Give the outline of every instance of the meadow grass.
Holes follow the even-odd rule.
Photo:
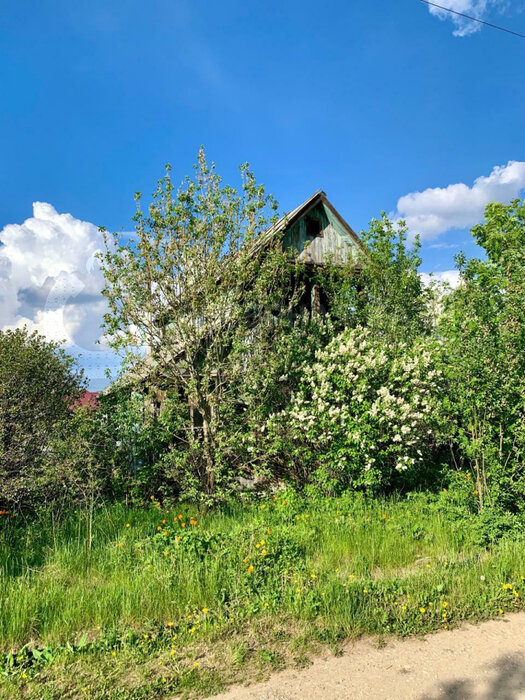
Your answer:
[[[473,536],[475,521],[458,520],[435,499],[421,494],[400,500],[369,500],[359,496],[310,500],[285,492],[252,503],[233,503],[203,514],[187,505],[167,507],[153,499],[140,506],[115,505],[98,510],[94,521],[92,544],[88,548],[83,514],[72,515],[57,528],[46,522],[4,522],[0,535],[0,636],[3,697],[52,698],[82,697],[111,698],[169,697],[176,693],[197,696],[291,663],[300,665],[323,644],[335,649],[343,640],[365,634],[411,634],[451,628],[463,619],[481,619],[521,608],[525,579],[525,547],[523,541],[506,537],[490,547],[481,547]]]

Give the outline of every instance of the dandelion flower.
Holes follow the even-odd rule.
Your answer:
[[[129,528],[130,527],[130,523],[126,523],[126,528]]]

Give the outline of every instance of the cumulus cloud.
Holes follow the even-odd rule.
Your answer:
[[[454,289],[459,285],[459,271],[454,269],[441,271],[434,272],[430,274],[426,273],[420,273],[421,280],[426,287],[432,283],[445,284]]]
[[[508,0],[437,0],[437,4],[463,14],[469,15],[478,19],[486,20],[490,12],[501,12],[509,5]],[[482,24],[433,6],[429,6],[429,12],[440,19],[451,21],[455,28],[453,33],[455,36],[462,37],[473,34],[481,30]]]
[[[412,234],[418,233],[422,240],[431,240],[450,230],[469,228],[483,219],[485,206],[492,201],[508,202],[512,199],[518,197],[525,186],[525,162],[517,161],[509,161],[507,165],[494,167],[490,175],[478,177],[471,187],[463,183],[452,184],[446,187],[429,188],[421,192],[414,192],[401,197],[397,204],[397,210],[392,218],[405,220]]]
[[[103,243],[98,227],[91,223],[77,219],[70,214],[60,214],[48,203],[34,202],[33,215],[21,224],[8,224],[0,233],[0,325],[2,329],[27,326],[31,330],[36,330],[51,340],[64,342],[69,352],[80,356],[80,361],[94,385],[103,383],[105,367],[115,364],[115,358],[108,349],[96,344],[101,335],[101,323],[106,307],[101,293],[103,278],[95,256]]]

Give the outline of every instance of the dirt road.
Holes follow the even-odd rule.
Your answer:
[[[237,687],[215,698],[219,700],[487,700],[525,700],[525,613],[519,613],[476,625],[468,625],[456,630],[439,632],[424,639],[392,640],[379,650],[372,640],[361,640],[347,646],[343,656],[316,660],[308,669],[300,671],[286,671],[276,674],[267,682],[247,687]]]

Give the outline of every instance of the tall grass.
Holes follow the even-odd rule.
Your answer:
[[[240,635],[260,622],[269,628],[297,626],[318,640],[334,640],[369,632],[406,634],[450,627],[464,618],[478,619],[520,608],[525,572],[525,549],[523,542],[504,539],[490,548],[477,546],[469,522],[455,519],[430,497],[419,496],[403,500],[368,500],[359,497],[308,501],[291,493],[249,504],[235,504],[202,514],[186,505],[167,509],[153,501],[130,509],[118,504],[98,511],[92,526],[92,548],[86,547],[86,521],[82,514],[72,514],[58,529],[48,522],[4,522],[0,534],[0,644],[5,653],[29,643],[43,648],[77,642],[86,633],[95,652],[99,639],[105,640],[100,650],[122,649],[130,639],[155,653],[176,643],[179,650],[207,640],[223,643],[225,633]]]

